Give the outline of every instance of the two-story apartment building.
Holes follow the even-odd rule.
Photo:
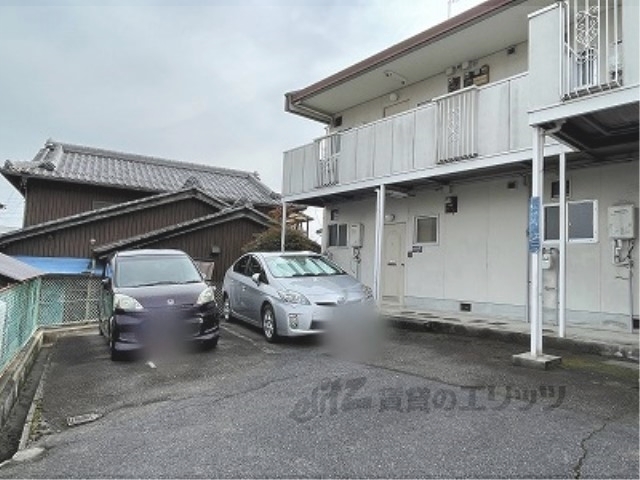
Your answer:
[[[638,131],[639,74],[638,5],[634,0],[490,0],[305,88],[285,94],[287,111],[326,124],[326,135],[284,153],[283,201],[325,207],[323,249],[340,265],[374,288],[380,301],[416,309],[471,312],[531,320],[541,332],[542,316],[546,322],[630,330],[638,313],[637,283]]]

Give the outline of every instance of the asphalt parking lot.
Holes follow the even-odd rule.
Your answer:
[[[300,339],[273,345],[265,343],[259,332],[243,325],[226,323],[217,349],[177,357],[112,363],[106,345],[96,333],[62,338],[51,348],[42,383],[42,398],[36,410],[37,427],[45,433],[29,445],[45,450],[32,461],[6,463],[0,469],[0,478],[152,478],[413,477],[489,477],[638,478],[638,366],[590,356],[563,355],[564,367],[549,372],[511,366],[510,355],[522,352],[522,346],[481,339],[395,330],[389,331],[378,354],[362,363],[332,355],[324,343],[315,339]],[[74,427],[68,423],[73,420],[94,420]]]

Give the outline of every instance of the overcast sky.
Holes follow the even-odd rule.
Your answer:
[[[259,172],[263,181],[276,192],[281,190],[282,151],[307,143],[324,133],[321,124],[284,112],[284,93],[304,87],[446,19],[448,0],[297,0],[185,2],[190,6],[174,1],[0,1],[0,160],[30,160],[49,138],[65,142]],[[22,226],[22,200],[21,195],[2,178],[0,182],[0,202],[8,207],[0,212],[0,225]],[[454,15],[475,4],[480,0],[455,0],[451,8]]]

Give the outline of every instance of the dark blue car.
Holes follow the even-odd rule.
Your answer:
[[[196,342],[208,348],[215,348],[219,338],[219,313],[214,294],[216,287],[209,286],[191,258],[184,252],[177,250],[133,250],[116,253],[105,267],[103,282],[104,289],[100,309],[99,332],[107,338],[112,360],[118,360],[126,354],[146,348],[164,348]]]

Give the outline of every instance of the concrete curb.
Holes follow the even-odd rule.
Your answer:
[[[83,333],[85,331],[94,331],[97,324],[94,322],[90,323],[76,324],[72,326],[48,327],[41,327],[37,329],[25,346],[7,366],[0,377],[0,429],[4,426],[14,405],[18,399],[20,391],[43,345],[53,343],[58,337],[66,335]]]
[[[530,342],[530,335],[526,333],[497,329],[488,328],[480,326],[473,326],[432,319],[413,319],[400,316],[388,315],[384,318],[395,328],[408,330],[457,335],[481,338],[489,338],[527,346]],[[640,348],[636,346],[613,344],[588,340],[581,340],[544,335],[544,345],[549,348],[563,350],[578,353],[594,354],[606,357],[621,358],[638,362],[640,358]]]
[[[31,431],[33,427],[33,422],[36,408],[41,401],[43,394],[43,383],[46,372],[46,366],[39,380],[38,385],[30,406],[23,428],[18,448],[18,452],[26,449],[29,444],[31,435]]]
[[[42,347],[44,335],[41,330],[37,330],[23,349],[18,353],[12,362],[8,365],[0,379],[0,429],[4,426],[14,405],[18,399],[19,393]]]

